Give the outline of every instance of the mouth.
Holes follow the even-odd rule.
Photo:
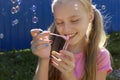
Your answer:
[[[69,38],[70,39],[74,38],[77,34],[78,33],[75,33],[67,35]]]

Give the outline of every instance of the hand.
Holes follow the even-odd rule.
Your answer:
[[[40,33],[40,30],[38,29],[33,29],[32,28],[31,33],[33,40],[31,42],[31,46],[32,52],[40,58],[44,58],[49,59],[51,47],[51,41],[48,39],[49,33],[48,31]]]
[[[61,50],[60,53],[53,51],[52,53],[52,57],[51,62],[52,60],[52,65],[57,68],[61,73],[62,71],[63,77],[66,79],[64,80],[75,80],[74,70],[75,66],[75,61],[73,53],[63,50]],[[72,79],[71,78],[72,76]]]

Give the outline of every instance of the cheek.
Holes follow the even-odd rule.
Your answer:
[[[84,18],[85,19],[82,23],[82,29],[85,33],[86,32],[89,25],[89,20]]]
[[[63,33],[63,31],[62,33],[63,29],[59,27],[56,27],[57,30],[60,35],[64,34]]]
[[[83,27],[81,27],[78,32],[79,32],[79,34],[81,37],[85,35],[86,33],[86,29]]]
[[[82,37],[83,36],[86,34],[88,26],[88,23],[82,23],[81,25],[80,23],[76,29]]]

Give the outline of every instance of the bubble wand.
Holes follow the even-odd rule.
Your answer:
[[[66,38],[65,45],[64,43],[63,50],[66,50],[68,46],[69,43],[68,39],[69,41],[69,36],[65,36]]]
[[[63,36],[58,34],[52,33],[50,31],[50,35],[54,35],[55,36],[60,37],[66,40],[64,46],[63,45],[63,50],[66,50],[68,46],[69,42],[68,43],[69,37],[70,36]],[[44,30],[40,29],[39,28],[40,32],[44,32],[42,31]]]

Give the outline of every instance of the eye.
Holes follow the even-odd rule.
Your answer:
[[[60,25],[64,24],[64,22],[56,22],[56,25]]]
[[[80,19],[74,19],[76,20],[72,20],[70,21],[74,23],[80,21]]]

